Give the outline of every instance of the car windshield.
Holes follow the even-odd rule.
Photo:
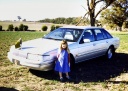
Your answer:
[[[83,29],[79,29],[65,28],[59,28],[51,32],[44,37],[46,39],[50,39],[61,40],[65,39],[65,40],[73,42],[77,42],[77,41],[81,35],[83,31]]]

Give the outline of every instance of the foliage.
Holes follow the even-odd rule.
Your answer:
[[[51,25],[51,30],[49,31],[52,31],[56,29],[55,25]]]
[[[125,25],[122,27],[127,28],[128,28],[128,21],[125,21],[123,25]]]
[[[127,6],[125,4],[127,3],[128,5],[128,2],[123,2],[123,3],[121,2],[126,0],[118,0],[116,1],[115,1],[111,8],[112,9],[108,9],[102,12],[101,15],[101,19],[102,23],[113,24],[111,23],[115,24],[121,28],[124,22],[126,21],[128,14]]]
[[[26,31],[28,30],[28,26],[27,25],[23,25],[23,30]]]
[[[56,29],[61,27],[63,27],[58,25],[57,24]]]
[[[0,24],[0,31],[2,31],[2,26]]]
[[[87,13],[83,16],[86,17],[84,16],[89,15],[90,19],[90,24],[91,26],[95,26],[96,18],[99,14],[100,12],[101,14],[101,10],[102,11],[112,4],[115,0],[87,0],[86,5],[87,3]],[[99,6],[100,3],[103,3],[100,9],[99,8],[99,12],[98,10],[96,14],[95,15],[96,6]]]
[[[21,24],[19,26],[19,31],[23,31],[24,30],[24,26],[25,25]]]
[[[52,31],[60,27],[62,27],[58,25],[54,26],[56,25],[51,25],[51,30],[49,31]]]
[[[23,24],[21,24],[20,23],[19,28],[18,30],[21,31],[27,31],[28,30],[28,26]]]
[[[17,26],[13,29],[16,31],[18,31],[19,30]]]
[[[19,16],[16,17],[19,19],[20,22],[21,17]]]
[[[14,27],[13,24],[9,24],[11,25],[8,25],[8,29],[6,30],[10,31],[13,31]]]
[[[62,24],[77,24],[79,21],[81,17],[68,17],[70,18],[58,17],[60,18],[51,19],[45,18],[47,19],[41,20],[38,22],[49,23]],[[89,19],[84,18],[85,23],[89,23],[88,22],[87,20]]]
[[[45,25],[42,26],[42,31],[47,31],[48,27]]]

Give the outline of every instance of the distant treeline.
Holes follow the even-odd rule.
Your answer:
[[[39,22],[44,23],[49,23],[62,24],[73,24],[73,25],[78,23],[81,18],[82,17],[68,17],[70,18],[58,17],[60,18],[51,19],[47,18],[43,20],[39,20]]]
[[[29,27],[27,25],[21,24],[17,27],[17,25],[15,28],[13,24],[11,24],[9,25],[8,26],[7,30],[3,30],[3,28],[1,24],[0,27],[0,31],[33,31],[33,32],[38,30],[28,30]],[[51,27],[50,31],[52,31],[60,27],[61,27],[63,26],[55,25],[51,25]],[[48,27],[49,26],[43,25],[42,24],[41,30],[38,31],[47,31]]]

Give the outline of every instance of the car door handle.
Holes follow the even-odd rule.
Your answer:
[[[95,42],[94,44],[93,42],[93,46],[96,46]]]
[[[108,41],[105,42],[108,43]]]

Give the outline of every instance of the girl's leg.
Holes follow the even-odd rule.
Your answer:
[[[62,83],[64,80],[62,76],[62,72],[59,72],[60,80]]]
[[[62,77],[62,72],[59,72],[60,79],[64,77]]]
[[[66,77],[69,77],[69,75],[67,71],[66,73]]]

